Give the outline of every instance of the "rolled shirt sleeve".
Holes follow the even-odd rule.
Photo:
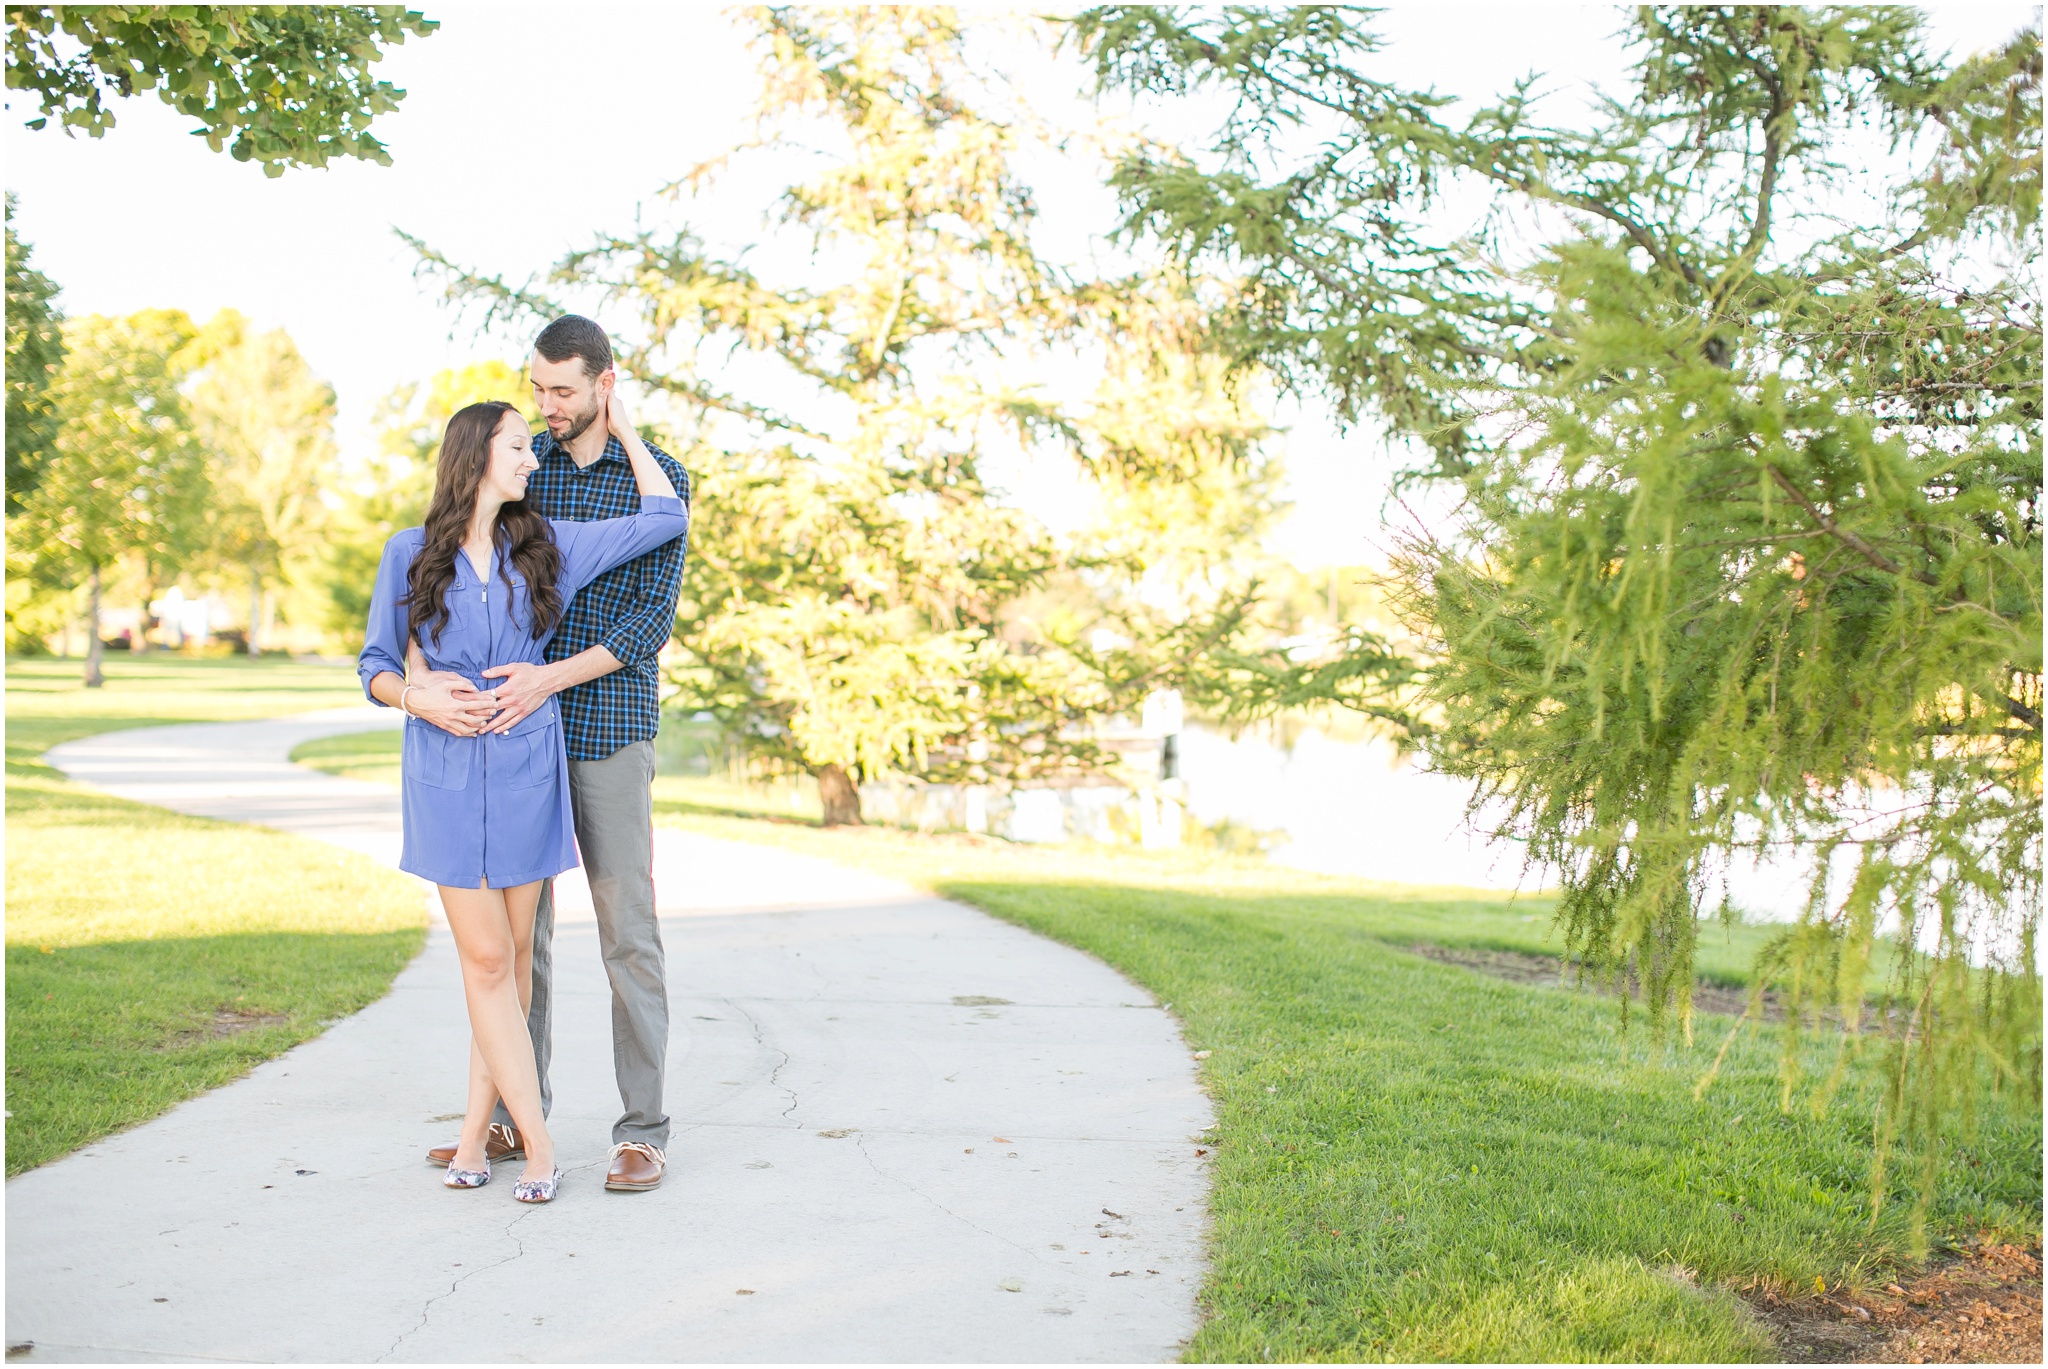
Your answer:
[[[599,645],[605,647],[621,666],[563,692],[560,698],[568,756],[572,761],[603,759],[630,742],[655,737],[659,728],[658,655],[670,636],[687,553],[686,537],[675,537],[595,578],[567,602],[562,626],[545,651],[548,661],[566,660]],[[529,483],[528,498],[543,515],[571,523],[629,516],[644,506],[622,446],[611,438],[603,461],[580,467],[545,433],[535,439],[540,465]],[[683,466],[651,443],[648,448],[681,494],[686,514],[693,514],[692,481]]]
[[[599,643],[625,666],[639,666],[653,662],[672,634],[686,556],[687,537],[678,537],[643,559],[636,567],[629,608],[612,621]]]
[[[406,607],[403,602],[407,592],[409,568],[420,545],[420,529],[407,529],[387,540],[373,589],[363,648],[359,654],[358,673],[366,696],[381,706],[386,706],[370,692],[370,685],[377,675],[388,671],[405,678],[408,628]]]

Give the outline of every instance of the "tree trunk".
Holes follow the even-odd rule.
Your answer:
[[[835,763],[818,768],[814,773],[818,784],[825,826],[848,825],[862,825],[859,791],[842,767]]]
[[[260,656],[262,651],[262,618],[263,598],[261,575],[255,567],[250,566],[250,591],[248,621],[246,636],[247,654],[252,658]]]
[[[101,667],[103,651],[101,639],[101,595],[102,589],[100,568],[95,564],[90,575],[90,596],[87,627],[88,639],[84,670],[84,682],[87,688],[103,687],[104,679]]]
[[[152,579],[146,578],[143,591],[143,606],[137,627],[132,636],[130,647],[131,653],[140,654],[148,652],[151,647],[149,634],[152,617],[149,608],[150,603],[158,601],[161,597]]]

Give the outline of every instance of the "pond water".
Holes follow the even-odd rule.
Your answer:
[[[1470,783],[1427,771],[1421,756],[1403,756],[1386,740],[1342,738],[1310,726],[1286,740],[1252,731],[1234,739],[1198,725],[1181,734],[1181,766],[1191,812],[1206,825],[1225,820],[1285,835],[1271,859],[1299,868],[1393,882],[1534,890],[1549,882],[1541,873],[1523,873],[1523,848],[1515,842],[1488,842],[1481,834],[1486,819],[1468,820]],[[1795,916],[1805,899],[1805,874],[1790,862],[1751,866],[1746,862],[1726,874],[1728,896],[1750,918],[1781,921]]]

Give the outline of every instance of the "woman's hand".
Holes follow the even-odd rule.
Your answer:
[[[624,443],[629,443],[638,435],[615,370],[612,387],[606,402],[606,421],[609,434]]]
[[[438,678],[412,686],[406,698],[406,711],[456,736],[474,736],[487,729],[492,719],[501,710],[493,692],[480,692],[468,687],[468,682],[457,675],[462,684],[458,690]]]
[[[637,433],[614,373],[614,383],[607,401],[606,417],[609,433],[621,443],[637,481],[639,493],[644,497],[679,497],[674,484],[652,456]]]

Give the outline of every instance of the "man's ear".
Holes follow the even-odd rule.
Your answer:
[[[596,386],[597,395],[601,398],[605,398],[609,396],[615,386],[617,377],[616,366],[607,368],[597,379]]]

